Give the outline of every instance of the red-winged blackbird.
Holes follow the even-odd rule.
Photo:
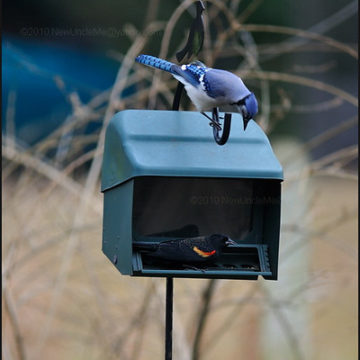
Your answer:
[[[135,250],[143,252],[147,256],[167,261],[183,263],[194,263],[214,261],[221,253],[226,246],[235,243],[226,236],[219,234],[213,234],[209,236],[205,236],[179,239],[168,240],[157,243],[135,242],[133,244]]]

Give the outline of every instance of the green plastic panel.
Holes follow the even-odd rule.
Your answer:
[[[132,217],[133,195],[133,181],[129,181],[121,186],[115,188],[111,191],[104,194],[103,236],[102,251],[117,268],[122,274],[128,275],[132,275]]]
[[[108,190],[132,178],[140,176],[167,176],[190,177],[235,178],[250,178],[283,180],[283,169],[274,154],[268,139],[262,130],[254,121],[250,121],[246,130],[243,130],[243,122],[240,114],[233,114],[232,119],[230,138],[224,146],[220,146],[215,143],[209,121],[204,116],[197,112],[144,110],[126,110],[118,113],[113,117],[107,129],[103,161],[102,178],[102,191]]]
[[[108,126],[103,157],[102,188],[104,195],[103,252],[123,275],[145,276],[238,279],[255,280],[260,276],[269,280],[277,280],[280,222],[282,168],[274,154],[268,139],[260,127],[252,120],[244,133],[241,115],[233,114],[230,137],[223,147],[215,143],[209,121],[197,112],[126,110],[115,115]],[[196,228],[199,235],[214,233],[225,233],[238,243],[238,247],[225,250],[215,263],[200,269],[182,264],[163,264],[149,260],[145,253],[133,250],[133,241],[163,241],[167,236],[179,238],[189,237],[189,226]]]

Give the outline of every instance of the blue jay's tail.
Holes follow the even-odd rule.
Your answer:
[[[163,70],[171,73],[174,74],[174,67],[177,67],[177,65],[162,59],[148,55],[140,55],[136,57],[135,61],[139,63],[141,63],[148,66]]]

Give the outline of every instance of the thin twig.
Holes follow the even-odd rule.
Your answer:
[[[349,129],[357,124],[357,116],[349,119],[331,128],[326,130],[320,134],[314,137],[300,146],[300,148],[296,152],[292,153],[286,158],[282,160],[284,166],[288,164],[292,161],[298,156],[300,152],[309,151],[319,146],[325,142],[333,138],[343,132]]]
[[[238,30],[245,30],[251,32],[269,32],[283,34],[293,35],[314,40],[320,41],[324,43],[348,54],[358,60],[358,54],[356,50],[343,43],[337,41],[331,38],[317,33],[289,27],[270,25],[249,24],[239,25]]]
[[[2,155],[7,159],[22,165],[26,167],[34,170],[40,174],[48,178],[59,185],[72,193],[78,197],[81,192],[82,186],[70,178],[66,176],[63,172],[59,171],[55,168],[36,157],[30,155],[8,146],[5,138],[2,145]]]
[[[257,291],[257,286],[255,283],[247,292],[245,295],[241,297],[232,310],[223,320],[222,318],[222,323],[214,330],[209,339],[204,345],[204,355],[212,349],[220,340],[227,332],[230,328],[233,322],[238,319],[241,314],[245,309],[245,305],[251,304],[255,295]],[[212,310],[216,310],[218,308],[217,304],[212,307]]]
[[[280,81],[284,82],[297,84],[306,86],[318,89],[339,97],[358,108],[358,99],[354,96],[347,92],[339,88],[323,82],[316,80],[296,75],[289,74],[285,73],[274,72],[262,71],[255,71],[253,70],[246,72],[246,78],[251,79],[251,78],[258,79],[264,79],[274,81]]]
[[[20,326],[14,303],[12,300],[8,289],[3,289],[2,294],[3,292],[3,299],[6,312],[8,314],[11,325],[12,326],[15,340],[16,348],[18,355],[20,360],[25,360],[26,358],[25,348],[24,341],[23,337],[21,333]]]
[[[202,298],[200,306],[198,310],[198,317],[196,330],[194,340],[192,354],[192,360],[200,360],[200,347],[201,341],[204,331],[207,319],[210,312],[210,307],[211,301],[214,295],[215,288],[217,280],[215,279],[209,279],[202,293]]]
[[[274,300],[270,292],[260,282],[260,287],[265,294],[268,304],[272,310],[283,330],[283,333],[289,344],[289,346],[293,353],[295,359],[300,360],[306,359],[305,358],[300,347],[300,345],[295,333],[294,333],[292,324],[290,322],[287,317],[281,309],[278,302]]]

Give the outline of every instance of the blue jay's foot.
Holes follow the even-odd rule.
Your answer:
[[[212,127],[216,127],[215,128],[220,131],[222,130],[221,124],[215,121],[215,120],[211,120],[213,121],[208,124]]]
[[[203,115],[211,121],[209,124],[210,126],[214,127],[220,131],[222,128],[221,129],[221,124],[217,121],[210,117],[204,112],[201,112],[202,116]]]

